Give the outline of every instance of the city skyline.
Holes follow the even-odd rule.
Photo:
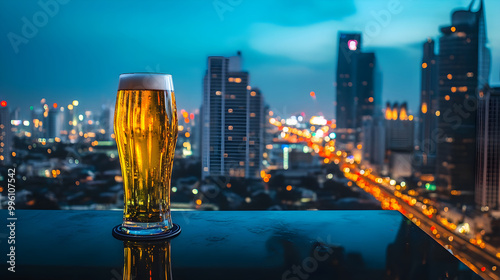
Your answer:
[[[34,2],[29,5],[6,3],[0,12],[6,23],[0,27],[0,32],[6,35],[0,44],[3,51],[0,56],[5,63],[0,67],[0,97],[7,100],[11,108],[21,107],[22,111],[32,105],[36,105],[43,96],[49,102],[68,103],[77,98],[85,108],[96,110],[103,104],[114,105],[118,75],[124,72],[155,71],[172,73],[178,97],[178,107],[191,111],[201,106],[202,88],[201,78],[205,67],[205,57],[212,55],[232,55],[239,49],[244,55],[243,70],[253,73],[250,85],[257,85],[266,95],[266,102],[274,109],[286,114],[304,111],[309,115],[319,111],[329,119],[333,118],[335,94],[335,69],[338,31],[361,32],[364,38],[363,47],[365,51],[375,52],[383,74],[382,91],[382,103],[389,101],[408,102],[410,113],[416,114],[419,103],[421,44],[429,37],[437,39],[440,27],[450,24],[450,11],[467,7],[470,1],[453,1],[433,3],[436,9],[428,11],[425,5],[403,0],[374,3],[363,1],[332,3],[318,1],[302,6],[290,6],[281,2],[266,5],[267,11],[255,14],[264,3],[232,2],[235,6],[217,6],[211,2],[190,7],[177,3],[153,3],[150,13],[171,15],[175,22],[186,25],[181,29],[173,28],[144,30],[167,23],[151,19],[143,23],[126,23],[111,15],[106,19],[100,19],[99,15],[76,1],[58,5],[57,9],[26,43],[20,43],[14,48],[7,35],[11,33],[22,35],[23,17],[29,20],[43,8]],[[498,63],[500,40],[489,28],[488,37],[492,55],[491,85],[499,83],[500,67]],[[193,15],[206,22],[206,26],[201,26],[180,18],[173,12],[188,9]],[[499,3],[485,1],[487,26],[497,26],[493,12]],[[99,8],[103,15],[116,5],[107,4]],[[95,23],[87,21],[92,17],[82,18],[83,11],[96,16]],[[130,13],[134,6],[121,5],[121,13]],[[147,36],[158,39],[159,44],[147,43]],[[377,26],[379,30],[376,36],[366,31]],[[309,95],[310,91],[316,92],[314,100]],[[25,76],[30,76],[32,82],[26,83]],[[414,21],[419,21],[419,29],[415,28]],[[284,96],[291,97],[285,102],[281,102]],[[137,47],[146,51],[137,54]],[[382,20],[389,13],[390,20]]]

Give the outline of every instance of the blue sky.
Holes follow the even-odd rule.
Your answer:
[[[19,107],[25,112],[30,105],[38,105],[41,98],[46,98],[48,103],[68,104],[78,98],[81,107],[95,111],[103,104],[114,105],[119,73],[155,71],[173,74],[178,108],[192,111],[201,105],[202,80],[206,67],[206,58],[210,55],[234,55],[238,49],[242,51],[245,70],[249,71],[251,84],[261,89],[267,102],[275,111],[286,114],[304,111],[309,115],[319,111],[329,118],[333,117],[335,96],[334,79],[336,63],[337,35],[339,31],[358,31],[364,33],[362,49],[376,52],[378,65],[383,74],[382,101],[409,102],[410,111],[416,111],[419,102],[421,47],[427,37],[438,39],[440,26],[450,25],[450,11],[468,6],[469,0],[442,1],[424,0],[357,0],[353,1],[287,0],[275,1],[251,0],[169,1],[99,1],[59,0],[58,8],[51,7],[54,12],[43,19],[44,8],[36,1],[0,1],[0,98],[7,100],[11,108]],[[500,36],[493,27],[500,27],[500,19],[494,12],[500,10],[500,1],[485,0],[488,37],[492,55],[491,84],[500,84]],[[35,17],[40,27],[17,45],[11,43],[12,34],[23,36],[23,17],[32,23]],[[399,13],[390,13],[390,19],[377,24],[377,15],[385,12],[394,2]],[[311,99],[309,91],[316,91],[316,100]],[[45,4],[56,0],[40,0]]]

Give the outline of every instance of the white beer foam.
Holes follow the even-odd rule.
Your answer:
[[[126,73],[120,75],[119,80],[118,90],[163,90],[174,91],[174,89],[171,74],[153,73]]]

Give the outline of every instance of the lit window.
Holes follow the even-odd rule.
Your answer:
[[[371,96],[368,100],[370,101],[368,102],[373,102],[374,100],[373,96],[372,98]]]
[[[423,69],[427,68],[427,63],[423,62],[425,63],[422,63],[422,68],[425,68]]]
[[[451,87],[451,92],[455,93],[457,90],[457,88],[455,87]]]
[[[254,91],[252,91],[251,94],[251,96],[256,96],[256,92]]]
[[[440,111],[439,110],[435,112],[436,117],[437,116],[440,116]]]
[[[229,77],[228,80],[228,82],[234,82],[234,78],[233,77]]]
[[[472,72],[468,72],[467,75],[467,77],[473,77],[474,75],[474,73]]]
[[[240,78],[236,78],[233,80],[237,83],[241,83],[242,79]]]
[[[257,115],[255,113],[251,113],[250,116],[251,117],[255,117]]]
[[[450,81],[452,78],[452,74],[447,74],[447,77]]]
[[[230,141],[232,141],[232,136],[229,136],[228,139]]]
[[[446,95],[445,98],[445,100],[449,101],[450,100],[450,96],[448,95]]]
[[[233,109],[231,108],[227,110],[229,111],[227,112],[232,113],[233,111]]]
[[[233,126],[228,126],[228,130],[233,130]]]
[[[222,94],[221,91],[216,91],[216,95],[219,96]]]
[[[240,166],[244,166],[245,165],[243,161],[240,161],[239,164]]]
[[[453,26],[449,29],[453,32],[457,31],[456,30],[456,27]]]

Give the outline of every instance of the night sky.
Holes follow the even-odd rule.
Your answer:
[[[408,101],[410,109],[415,114],[419,105],[420,69],[423,43],[427,37],[438,39],[440,26],[450,25],[451,10],[467,7],[470,1],[400,0],[312,1],[294,0],[268,1],[258,0],[158,1],[93,1],[59,0],[68,3],[50,7],[50,15],[44,18],[44,9],[35,1],[0,1],[0,98],[7,100],[11,109],[18,107],[27,112],[29,106],[39,104],[41,98],[46,98],[48,103],[68,104],[76,98],[83,109],[98,110],[103,103],[114,106],[119,73],[153,71],[173,74],[178,108],[193,111],[201,105],[202,79],[206,69],[207,56],[214,55],[230,56],[242,51],[244,70],[249,71],[251,85],[260,88],[268,104],[279,114],[303,112],[309,115],[320,112],[329,119],[334,116],[336,52],[338,31],[363,32],[362,50],[376,52],[378,67],[383,72],[382,101]],[[492,58],[490,84],[500,84],[500,36],[494,27],[500,27],[500,17],[494,13],[500,11],[500,1],[485,0],[487,29]],[[377,18],[394,2],[399,13],[391,14],[389,20],[377,23]],[[30,23],[37,21],[40,27],[23,32],[24,16]],[[310,91],[316,91],[316,101],[309,96]],[[11,43],[12,38],[19,40],[17,45]],[[40,0],[51,4],[56,0]]]

